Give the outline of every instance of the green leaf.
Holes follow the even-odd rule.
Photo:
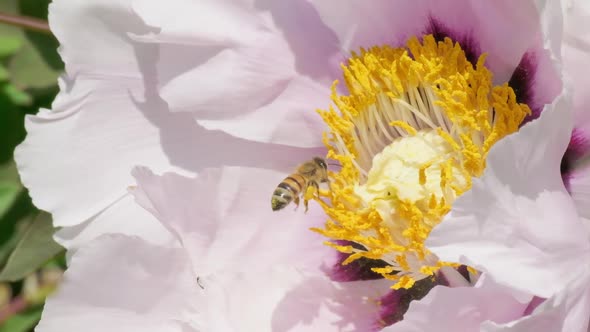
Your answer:
[[[0,65],[0,82],[4,82],[8,80],[9,78],[9,73],[5,67],[1,64]]]
[[[42,54],[28,41],[26,41],[21,48],[12,58],[8,65],[8,68],[11,74],[12,82],[16,85],[23,88],[42,88],[56,84],[61,71],[53,69],[44,59]]]
[[[19,239],[19,235],[17,231],[13,231],[10,237],[6,240],[1,243],[0,248],[0,263],[1,263],[5,262],[8,257],[17,245]],[[25,221],[20,221],[23,222],[27,222]]]
[[[9,256],[13,252],[23,235],[34,218],[33,214],[29,215],[29,216],[19,219],[15,222],[13,222],[9,225],[3,225],[2,230],[4,232],[2,241],[0,241],[0,266],[4,266]],[[4,220],[4,224],[6,224],[8,220]],[[35,212],[35,216],[36,214],[39,212]]]
[[[17,164],[13,161],[15,160],[9,160],[8,162],[0,164],[0,181],[5,182],[18,183],[16,184],[20,183],[18,172],[16,165]]]
[[[22,30],[18,27],[5,24],[1,24],[0,27],[0,45],[3,41],[7,40],[10,45],[6,45],[6,49],[7,55],[13,55],[16,51],[14,48],[16,47],[17,49],[21,47],[24,41],[24,34]],[[18,5],[17,0],[0,0],[0,12],[11,14],[18,14]],[[16,43],[18,43],[18,47],[17,47]],[[14,50],[14,52],[10,51]]]
[[[14,249],[27,228],[27,226],[38,212],[33,206],[30,198],[27,194],[20,181],[16,165],[13,160],[0,165],[0,183],[4,193],[2,201],[4,207],[0,213],[0,267],[2,266]],[[18,188],[11,201],[10,197],[5,196],[10,192],[14,190],[14,188]]]
[[[6,181],[0,181],[0,218],[2,218],[5,214],[12,206],[16,200],[22,189],[20,185],[10,182]]]
[[[58,77],[62,71],[63,65],[57,51],[58,42],[52,35],[31,31],[21,29],[6,25],[0,25],[0,35],[4,38],[15,38],[21,41],[22,45],[16,53],[7,61],[6,66],[10,74],[12,83],[20,89],[28,89],[32,88],[36,89],[45,88],[56,84]],[[47,0],[24,1],[20,4],[18,0],[0,0],[0,11],[14,14],[34,16],[44,19],[47,11]]]
[[[31,222],[14,250],[9,257],[5,265],[0,273],[0,281],[15,281],[21,279],[35,270],[64,249],[54,241],[52,237],[54,232],[50,215],[41,211],[35,219]]]
[[[16,37],[10,36],[3,36],[1,37],[0,38],[0,58],[4,58],[9,56],[12,55],[17,52],[22,45],[22,40]]]
[[[18,6],[17,1],[13,0],[2,0],[4,1],[0,1],[0,11],[6,12],[9,13],[16,13]]]
[[[25,136],[24,119],[24,114],[20,112],[18,107],[14,103],[11,98],[5,92],[0,83],[0,163],[4,163],[12,160],[14,147],[23,140]]]
[[[31,105],[33,101],[31,96],[25,92],[18,89],[13,85],[7,83],[1,84],[0,82],[1,89],[4,94],[9,98],[10,98],[15,105],[23,106],[27,106]]]
[[[28,39],[37,50],[47,64],[55,70],[63,70],[64,64],[56,50],[59,45],[59,43],[56,38],[50,35],[38,32],[27,30],[25,33]],[[45,20],[47,19],[48,11],[48,7],[51,0],[20,0],[19,5],[20,13],[27,16],[34,17]]]
[[[41,307],[37,308],[31,309],[13,316],[2,324],[0,327],[0,332],[27,332],[36,326],[41,317],[42,312],[42,308]]]
[[[23,34],[25,38],[23,46],[17,56],[13,57],[10,67],[14,83],[25,88],[44,88],[56,84],[58,77],[64,68],[64,64],[61,59],[57,51],[59,43],[53,35],[43,33],[24,29]],[[48,12],[48,7],[51,0],[18,0],[18,6],[20,14],[46,20]]]

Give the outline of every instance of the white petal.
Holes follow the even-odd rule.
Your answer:
[[[275,188],[287,174],[262,169],[240,168],[226,168],[210,170],[202,173],[195,179],[186,178],[172,173],[157,177],[147,169],[139,168],[134,171],[138,184],[138,189],[134,193],[139,204],[150,211],[172,232],[177,236],[190,255],[197,274],[202,275],[212,274],[220,270],[249,271],[265,270],[270,266],[281,263],[317,271],[326,260],[335,258],[335,251],[322,244],[324,240],[321,236],[310,231],[309,227],[316,227],[324,222],[325,216],[315,202],[310,202],[310,210],[306,215],[301,209],[293,211],[294,205],[287,206],[284,210],[273,212],[271,208],[270,199]]]
[[[562,183],[559,169],[561,158],[567,146],[572,129],[571,112],[564,97],[543,112],[541,118],[525,126],[517,133],[504,138],[493,147],[488,157],[487,167],[482,178],[474,180],[472,189],[457,200],[448,216],[433,230],[426,245],[444,261],[458,261],[472,265],[490,273],[500,282],[542,297],[549,297],[559,289],[564,281],[570,280],[578,269],[581,257],[590,257],[590,244],[584,227],[577,215],[572,201]]]
[[[213,130],[226,130],[230,132],[239,132],[241,136],[257,141],[267,142],[288,142],[295,139],[303,146],[314,146],[319,135],[325,131],[325,125],[322,121],[318,121],[318,114],[311,109],[309,105],[323,106],[327,104],[327,97],[330,93],[328,88],[306,78],[295,78],[289,82],[282,93],[280,98],[277,98],[248,115],[226,119],[216,120],[201,119],[197,121],[206,128]],[[306,96],[305,104],[301,102],[301,96]]]
[[[177,332],[198,331],[195,327],[199,320],[194,304],[199,295],[189,262],[184,252],[179,249],[172,249],[150,245],[137,238],[122,236],[105,236],[80,249],[74,256],[59,290],[47,300],[41,321],[35,330],[39,332],[75,331],[100,332],[106,331],[121,332],[148,331]]]
[[[202,306],[207,309],[208,326],[206,331],[255,331],[259,332],[292,331],[342,332],[349,331],[370,331],[374,328],[378,310],[378,301],[388,288],[388,281],[365,281],[345,283],[335,283],[322,276],[310,276],[292,268],[274,267],[263,273],[238,275],[224,274],[216,278],[206,278],[203,282],[205,301]]]
[[[563,68],[569,80],[573,94],[573,100],[574,114],[576,121],[576,127],[582,129],[585,134],[586,138],[590,137],[590,113],[587,108],[588,103],[590,103],[590,92],[588,87],[590,83],[590,79],[583,69],[590,65],[590,59],[587,58],[590,53],[590,40],[582,45],[578,45],[574,46],[573,44],[581,41],[577,39],[581,35],[590,34],[590,27],[585,30],[576,31],[576,35],[572,37],[573,31],[566,35],[566,42],[563,46]]]
[[[129,171],[137,163],[147,164],[156,169],[181,169],[171,167],[168,154],[189,156],[190,148],[180,143],[192,134],[182,116],[172,117],[163,109],[163,104],[152,92],[150,70],[146,63],[158,53],[157,47],[149,45],[139,45],[128,38],[128,33],[144,33],[147,28],[130,8],[129,1],[79,1],[57,0],[50,6],[50,25],[61,44],[61,53],[66,65],[67,75],[60,80],[60,93],[54,102],[52,111],[42,110],[35,116],[29,116],[26,120],[27,138],[18,148],[15,155],[23,182],[28,188],[36,206],[52,213],[55,225],[59,227],[78,225],[96,216],[114,204],[120,207],[128,185],[134,183]],[[140,221],[133,232],[133,222],[142,218],[144,213],[130,214],[132,208],[122,207],[128,218],[123,233],[146,234]],[[85,227],[84,236],[91,238],[98,236],[100,227]],[[64,233],[73,234],[80,231],[63,229]],[[70,237],[62,243],[77,240]]]
[[[141,102],[142,83],[134,80],[124,81],[114,80],[79,80],[71,87],[63,86],[63,91],[54,105],[54,111],[43,111],[36,116],[29,116],[26,121],[28,137],[17,149],[15,156],[23,182],[28,188],[36,206],[53,214],[55,225],[60,227],[78,225],[95,216],[119,201],[127,193],[127,187],[135,182],[130,173],[131,169],[138,164],[148,165],[157,171],[178,170],[197,172],[205,167],[227,164],[255,166],[282,169],[287,172],[300,162],[322,152],[314,150],[263,144],[236,139],[226,134],[208,131],[194,123],[188,114],[170,114],[160,102]],[[143,218],[142,214],[126,218],[130,224]],[[138,226],[136,235],[143,234],[142,226]]]
[[[173,247],[178,246],[176,238],[151,214],[136,203],[131,195],[127,194],[121,199],[117,201],[100,213],[81,224],[69,227],[65,227],[57,231],[54,236],[57,242],[69,249],[68,253],[72,252],[88,243],[103,234],[122,234],[132,236],[137,236],[151,244],[169,247]]]
[[[579,214],[581,216],[588,219],[590,218],[590,166],[585,157],[578,166],[573,169],[567,176],[568,188],[573,199]]]
[[[540,20],[544,43],[545,48],[551,50],[553,56],[561,59],[561,54],[563,39],[563,28],[564,18],[562,14],[563,10],[561,1],[539,0],[535,0],[535,4],[540,15]]]
[[[156,92],[156,60],[159,53],[157,45],[138,44],[129,38],[127,34],[139,34],[148,30],[129,8],[129,1],[87,1],[83,3],[61,0],[52,4],[51,23],[61,43],[68,74],[60,80],[61,91],[54,103],[52,111],[42,110],[37,116],[29,116],[26,121],[28,137],[18,148],[15,155],[23,182],[29,189],[35,205],[52,213],[57,227],[77,226],[72,229],[62,229],[57,238],[70,248],[106,232],[112,232],[145,236],[152,242],[163,243],[169,240],[156,234],[159,227],[152,221],[150,226],[144,224],[145,211],[141,211],[134,205],[124,206],[128,186],[135,183],[129,172],[137,164],[147,165],[158,172],[173,170],[191,175],[206,167],[228,164],[278,168],[286,171],[320,151],[251,142],[208,130],[193,122],[190,114],[171,114]],[[101,214],[124,214],[124,221],[102,223]],[[289,132],[281,129],[279,133],[267,131],[267,135],[282,135]],[[121,210],[113,212],[104,211],[114,207]],[[97,41],[89,46],[88,39]],[[94,50],[92,45],[98,45],[100,50]],[[85,29],[71,28],[84,25]]]
[[[518,300],[510,289],[495,283],[488,276],[484,275],[475,287],[465,287],[451,288],[443,286],[438,286],[433,289],[421,300],[411,302],[410,306],[402,321],[384,329],[383,332],[416,332],[436,330],[441,331],[459,331],[464,332],[479,331],[481,323],[488,321],[499,323],[504,323],[521,318],[532,296],[529,296],[527,301],[522,302]]]
[[[586,49],[590,43],[590,37],[584,32],[587,32],[589,28],[586,19],[590,14],[590,5],[587,1],[581,0],[569,0],[563,2],[565,19],[564,22],[565,43],[582,50]]]
[[[146,0],[135,0],[132,5],[135,12],[139,14],[144,22],[148,25],[161,28],[158,34],[158,39],[170,43],[176,43],[196,45],[237,45],[244,41],[255,42],[257,36],[266,31],[265,27],[245,3],[229,0],[208,0],[196,2],[187,0],[172,0],[164,4]]]
[[[60,54],[66,65],[66,70],[71,79],[80,75],[92,75],[96,77],[113,76],[131,78],[140,78],[140,61],[137,56],[136,52],[140,53],[142,58],[148,58],[155,49],[151,47],[147,48],[143,46],[138,47],[132,44],[127,36],[128,33],[143,33],[148,31],[146,26],[137,15],[133,13],[130,4],[132,0],[89,0],[85,1],[69,0],[57,0],[52,2],[49,8],[49,22],[51,30],[60,42]]]
[[[588,109],[590,102],[590,77],[583,68],[588,68],[590,64],[590,25],[586,22],[590,14],[590,7],[587,1],[568,1],[565,5],[563,59],[563,65],[566,77],[569,81],[573,94],[573,104],[575,123],[575,129],[570,146],[570,152],[568,156],[570,164],[570,168],[565,176],[569,190],[575,202],[581,217],[590,218],[590,165],[587,160],[590,152],[590,113]]]
[[[191,112],[198,123],[209,129],[218,129],[237,137],[260,142],[267,142],[302,147],[322,147],[321,134],[323,127],[322,119],[314,112],[318,108],[326,108],[330,102],[330,85],[339,70],[337,60],[339,52],[334,34],[322,25],[313,8],[305,2],[291,1],[255,5],[240,1],[207,1],[193,4],[183,0],[176,0],[174,6],[165,6],[147,1],[138,1],[134,7],[147,24],[160,28],[160,33],[135,37],[143,42],[157,43],[161,49],[158,67],[158,72],[162,96],[172,111]],[[188,13],[197,12],[208,19],[198,20],[192,14],[178,15],[178,8]],[[214,34],[207,33],[216,27]],[[171,14],[167,8],[175,8]],[[267,121],[260,122],[261,117]]]
[[[573,104],[575,112],[576,126],[582,130],[585,135],[586,139],[590,139],[590,113],[587,106],[590,101],[590,91],[589,89],[590,79],[585,70],[590,64],[589,53],[590,55],[590,27],[587,20],[590,15],[590,5],[587,1],[579,0],[572,0],[565,3],[563,59],[564,70],[571,83],[573,91]]]
[[[292,66],[293,57],[276,46],[284,43],[279,37],[271,35],[262,35],[256,47],[228,48],[220,51],[200,65],[177,75],[165,84],[161,90],[162,97],[166,100],[172,111],[184,111],[195,112],[198,118],[222,118],[229,115],[236,116],[240,115],[244,116],[280,96],[286,88],[293,75]],[[173,58],[163,58],[161,62],[165,65],[172,62]],[[178,57],[177,53],[171,56]]]
[[[587,332],[589,327],[590,307],[590,280],[587,275],[581,275],[576,281],[563,289],[560,293],[549,299],[535,309],[531,315],[509,323],[503,324],[497,324],[490,322],[484,324],[482,331],[489,332],[523,332],[536,331],[559,332]]]
[[[350,331],[367,330],[375,325],[378,311],[378,300],[389,289],[390,283],[384,280],[363,282],[339,283],[332,282],[324,275],[322,263],[335,256],[334,251],[322,244],[322,238],[307,229],[324,222],[324,216],[313,201],[309,214],[293,211],[291,206],[280,212],[271,212],[270,197],[275,187],[286,174],[261,169],[235,168],[215,169],[203,172],[194,180],[171,173],[158,177],[146,168],[138,168],[133,171],[139,185],[134,193],[138,202],[159,219],[177,236],[190,257],[204,295],[197,307],[207,311],[201,315],[207,319],[205,331]]]
[[[143,84],[137,80],[87,80],[77,80],[72,86],[62,85],[62,92],[54,104],[54,111],[42,110],[37,116],[28,116],[26,120],[27,138],[16,150],[15,156],[23,183],[28,188],[36,206],[53,214],[55,226],[70,226],[78,224],[95,215],[124,196],[128,186],[134,182],[130,174],[132,167],[139,163],[148,165],[158,170],[172,169],[164,146],[175,146],[171,150],[189,155],[191,150],[183,136],[191,137],[184,131],[186,120],[157,110],[158,105],[148,102],[142,105],[138,95],[143,94]]]

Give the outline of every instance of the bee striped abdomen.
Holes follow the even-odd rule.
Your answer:
[[[306,183],[306,181],[304,177],[298,174],[293,174],[284,179],[277,187],[273,193],[271,200],[272,210],[275,211],[279,210],[283,208],[291,202],[296,197],[300,194]]]

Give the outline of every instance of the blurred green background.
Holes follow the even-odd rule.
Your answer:
[[[39,319],[46,296],[55,289],[65,268],[64,250],[52,240],[53,229],[50,215],[35,208],[27,191],[21,184],[13,157],[14,149],[25,137],[24,119],[27,114],[35,114],[39,108],[49,108],[58,91],[57,79],[63,70],[63,64],[57,52],[58,42],[50,33],[35,31],[4,23],[0,19],[0,332],[19,332],[32,331]],[[37,18],[46,21],[49,0],[0,0],[0,13]]]

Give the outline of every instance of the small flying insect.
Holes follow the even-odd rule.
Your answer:
[[[296,171],[292,174],[288,176],[277,186],[272,195],[271,202],[272,210],[276,211],[280,210],[293,201],[298,208],[300,201],[300,196],[304,195],[309,187],[314,187],[318,192],[319,188],[319,183],[324,183],[329,181],[328,177],[327,166],[325,160],[319,157],[316,157],[311,160],[299,165]],[[307,212],[308,208],[308,201],[304,199],[305,212]]]
[[[201,283],[201,279],[202,278],[198,277],[196,279],[197,284],[201,289],[205,289],[203,285]]]

